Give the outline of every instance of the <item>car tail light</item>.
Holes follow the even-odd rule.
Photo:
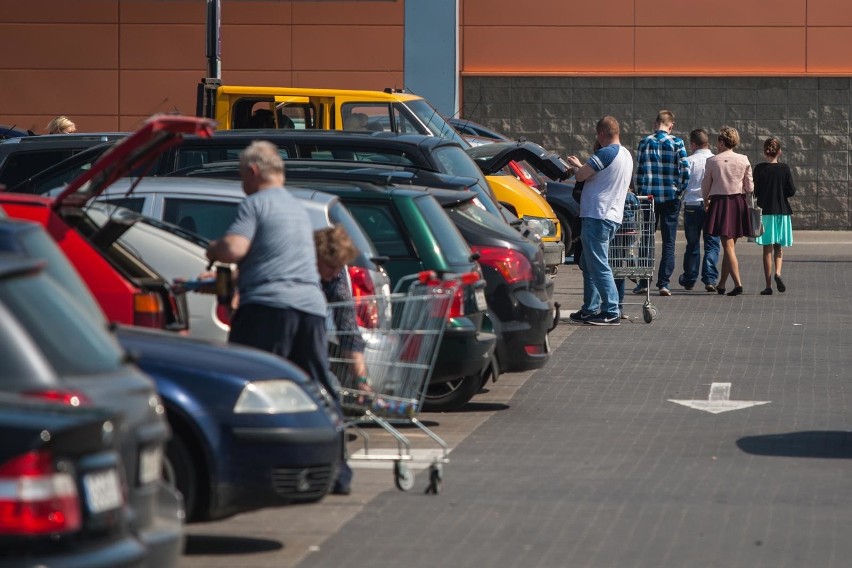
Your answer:
[[[232,312],[229,306],[222,304],[217,304],[215,313],[217,319],[222,323],[226,325],[230,325],[231,318]]]
[[[26,396],[52,402],[74,406],[89,405],[90,401],[85,395],[72,391],[60,389],[44,389],[46,390],[28,391],[21,393]]]
[[[376,328],[378,324],[379,316],[378,306],[375,299],[375,286],[368,269],[356,266],[349,266],[348,270],[351,282],[352,296],[356,306],[356,317],[358,326],[365,328]]]
[[[496,270],[501,274],[508,284],[512,284],[523,281],[530,281],[534,280],[534,274],[532,265],[528,259],[521,253],[515,250],[502,247],[471,246],[471,249],[480,255],[477,261]]]
[[[69,473],[56,471],[51,453],[44,451],[32,451],[11,459],[0,466],[0,535],[41,535],[72,532],[80,529],[82,525],[80,498],[73,477]]]
[[[134,325],[143,327],[160,328],[164,327],[165,322],[164,315],[164,310],[161,298],[157,293],[150,292],[138,293],[134,295]]]
[[[527,355],[542,355],[546,353],[546,347],[542,344],[529,344],[524,346],[524,349]]]
[[[418,274],[418,281],[427,286],[433,287],[437,290],[443,287],[455,287],[449,308],[448,318],[461,317],[465,315],[464,302],[465,288],[479,281],[482,277],[477,271],[473,271],[459,275],[450,280],[440,280],[436,273],[432,271],[423,271]],[[442,303],[437,303],[435,309],[440,309],[447,306]]]
[[[537,190],[541,189],[540,188],[537,182],[523,166],[514,161],[510,161],[507,165],[514,176],[527,185]]]

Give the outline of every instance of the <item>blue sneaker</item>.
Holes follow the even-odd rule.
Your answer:
[[[632,293],[635,294],[642,294],[648,291],[648,284],[644,281],[640,281],[634,289],[633,287]]]

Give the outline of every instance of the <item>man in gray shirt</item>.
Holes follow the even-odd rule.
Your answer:
[[[239,264],[237,287],[239,294],[239,306],[231,320],[230,342],[258,348],[286,358],[304,370],[336,399],[337,394],[330,380],[326,326],[326,299],[321,287],[312,226],[306,208],[284,188],[284,164],[275,145],[267,141],[256,141],[247,147],[240,155],[240,174],[246,198],[239,206],[236,218],[223,237],[210,243],[207,250],[208,260]],[[352,473],[343,459],[333,493],[349,494]]]
[[[240,156],[240,175],[247,198],[240,204],[236,218],[223,237],[210,243],[207,252],[208,260],[239,264],[237,287],[239,294],[239,307],[232,318],[229,341],[251,346],[275,353],[292,361],[316,380],[329,387],[327,373],[328,368],[325,326],[326,304],[319,280],[312,227],[306,210],[284,187],[284,164],[274,144],[258,140],[246,148]]]

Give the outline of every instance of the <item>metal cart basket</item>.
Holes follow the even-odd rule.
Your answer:
[[[355,436],[346,435],[346,453],[350,460],[388,460],[394,462],[394,477],[396,486],[405,492],[413,487],[414,477],[407,463],[414,461],[409,439],[393,425],[409,424],[417,427],[439,446],[441,455],[431,458],[428,493],[438,494],[443,477],[442,464],[448,463],[449,447],[440,437],[418,420],[417,413],[421,408],[452,303],[463,278],[446,277],[440,278],[428,271],[407,277],[396,286],[406,291],[386,295],[362,296],[347,302],[328,303],[329,358],[332,371],[341,383],[338,392],[347,427]],[[372,449],[368,433],[360,425],[376,424],[390,434],[396,442],[396,452],[386,448]],[[367,369],[367,376],[359,376],[355,369],[360,352]],[[363,451],[350,453],[351,438],[361,441]]]
[[[625,203],[623,221],[610,242],[609,253],[609,264],[615,279],[647,280],[649,284],[646,288],[645,299],[642,305],[643,320],[648,324],[657,317],[657,310],[650,301],[650,281],[654,274],[655,257],[655,223],[654,202],[652,196],[636,196],[630,193]],[[624,305],[638,305],[625,302]]]

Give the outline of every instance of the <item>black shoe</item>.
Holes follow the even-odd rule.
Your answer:
[[[742,286],[737,286],[729,292],[726,294],[729,296],[737,296],[743,293],[743,289]]]
[[[620,325],[620,315],[610,316],[603,314],[597,314],[589,318],[585,322],[586,324],[600,326],[616,326]]]
[[[717,287],[716,290],[717,294],[722,295],[724,295],[726,291],[727,290],[723,287]]]
[[[766,288],[760,292],[760,295],[772,295],[773,293],[773,292],[772,288]]]
[[[335,483],[331,493],[334,495],[351,495],[351,486],[347,485],[343,485]]]
[[[784,293],[786,290],[786,286],[782,280],[780,275],[775,275],[774,278],[776,285],[777,288],[780,293]]]
[[[597,313],[592,313],[584,312],[581,310],[576,312],[570,313],[568,317],[569,321],[576,323],[586,323],[588,319],[589,319],[598,315]]]

